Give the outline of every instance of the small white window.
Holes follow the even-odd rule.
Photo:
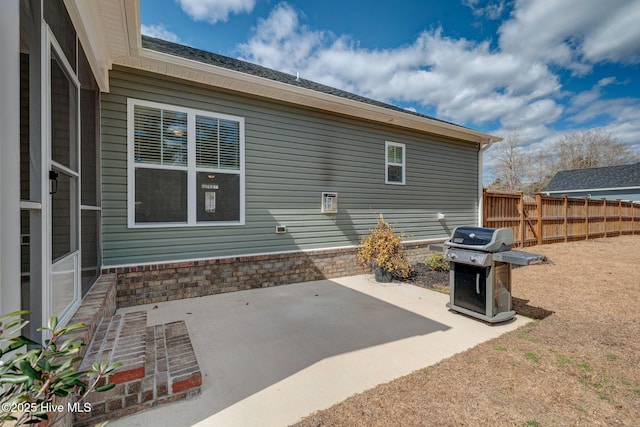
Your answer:
[[[385,144],[385,184],[405,185],[405,180],[406,167],[405,158],[405,144],[391,142],[387,141]]]

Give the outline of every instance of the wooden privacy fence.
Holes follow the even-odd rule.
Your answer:
[[[526,201],[523,193],[493,193],[484,189],[483,194],[483,226],[493,228],[512,228],[514,232],[514,246],[530,246],[543,244],[636,234],[640,235],[640,204],[615,200],[594,200],[586,198],[553,197],[536,194],[535,201]]]

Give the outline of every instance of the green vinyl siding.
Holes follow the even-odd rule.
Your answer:
[[[374,224],[379,213],[409,240],[444,238],[455,226],[475,224],[477,220],[478,145],[411,131],[215,89],[205,86],[115,66],[110,75],[110,93],[102,95],[102,198],[103,262],[105,266],[125,265],[338,247],[356,245]],[[132,98],[241,117],[245,123],[245,224],[211,227],[127,228],[127,101]],[[406,145],[406,182],[403,186],[385,184],[385,140]],[[338,196],[338,214],[321,214],[321,196],[323,192],[336,192]],[[286,225],[287,233],[275,234],[275,225]],[[446,215],[445,221],[437,221],[438,211]]]

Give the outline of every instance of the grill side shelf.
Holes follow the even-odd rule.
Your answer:
[[[498,252],[493,254],[494,261],[502,262],[525,266],[537,261],[546,261],[546,255],[536,254],[513,250]]]

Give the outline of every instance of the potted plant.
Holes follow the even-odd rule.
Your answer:
[[[397,235],[393,229],[384,219],[380,213],[376,226],[371,230],[369,235],[363,238],[357,254],[358,263],[372,270],[374,274],[376,281],[383,282],[390,282],[394,276],[404,278],[408,277],[410,273],[410,266],[406,258],[406,254],[401,247],[402,236]]]

